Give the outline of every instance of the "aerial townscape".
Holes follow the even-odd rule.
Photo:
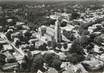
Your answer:
[[[104,1],[96,0],[95,1],[91,0],[85,0],[69,1],[65,1],[61,0],[63,1],[0,1],[0,72],[8,72],[19,73],[23,72],[30,73],[95,73],[104,73]]]

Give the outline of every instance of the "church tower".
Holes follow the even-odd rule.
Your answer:
[[[62,39],[61,36],[62,38],[61,34],[61,30],[60,28],[61,20],[62,20],[60,16],[56,21],[55,24],[55,39],[57,43],[60,43]]]

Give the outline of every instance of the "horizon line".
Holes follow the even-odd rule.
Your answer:
[[[22,1],[27,2],[58,2],[69,1],[69,2],[72,1],[80,2],[85,1],[104,1],[102,0],[0,0],[0,2],[10,2],[8,1],[17,2],[24,2]]]

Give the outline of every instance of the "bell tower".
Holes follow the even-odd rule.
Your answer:
[[[60,27],[62,18],[60,17],[59,16],[55,23],[55,39],[57,43],[60,43],[62,39],[61,36],[62,38],[61,34],[61,30]]]

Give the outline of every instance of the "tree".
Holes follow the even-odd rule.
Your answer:
[[[60,44],[57,44],[57,46],[60,50],[62,48],[62,44],[58,43]]]
[[[75,40],[75,37],[72,31],[69,31],[63,30],[63,35],[68,39],[72,41]]]
[[[60,66],[62,63],[62,62],[59,58],[59,56],[54,53],[46,53],[44,54],[45,64],[46,62],[48,66],[51,67],[52,67],[59,71],[61,70]]]
[[[65,27],[67,24],[68,23],[64,21],[61,23],[61,27]]]
[[[68,61],[69,61],[73,64],[77,64],[85,59],[85,57],[83,55],[75,53],[70,54],[72,55],[67,55],[67,57]]]
[[[84,35],[79,39],[79,43],[80,43],[82,47],[86,47],[90,42],[90,38],[86,35]]]
[[[86,36],[82,36],[82,37],[75,40],[74,40],[70,49],[70,53],[72,53],[83,54],[81,55],[85,54],[83,48],[85,48],[90,42],[89,43],[89,38]]]
[[[25,61],[22,63],[22,69],[20,70],[27,71],[31,71],[31,67],[29,66],[32,66],[32,62],[33,58],[31,53],[30,50],[27,50],[25,51],[27,55],[25,55],[23,60]]]
[[[102,45],[103,39],[103,38],[99,36],[95,38],[94,41],[96,44],[101,45]]]
[[[54,59],[59,59],[59,56],[54,53],[45,53],[43,56],[45,60],[46,64],[47,63],[50,67],[52,62]]]
[[[33,57],[32,66],[29,67],[31,67],[31,71],[36,72],[39,70],[43,71],[44,73],[45,69],[43,67],[44,61],[45,63],[43,56],[40,54],[35,55]]]
[[[89,54],[94,47],[94,44],[93,43],[89,43],[86,47],[88,53],[89,51]]]
[[[48,41],[47,44],[47,46],[51,47],[52,45],[51,46],[52,42],[50,41]]]
[[[55,68],[58,72],[59,71],[61,70],[60,65],[61,67],[62,61],[59,59],[54,59],[51,64],[51,67]]]
[[[73,53],[84,54],[83,47],[79,44],[75,42],[74,45],[73,43],[69,51],[71,53]]]
[[[103,28],[99,25],[95,26],[98,27],[92,31],[95,32],[102,30],[101,29]]]
[[[94,40],[97,35],[93,33],[89,35],[90,37],[90,42],[94,42]]]
[[[43,43],[45,44],[40,45],[38,49],[39,50],[43,51],[47,50],[47,44]]]
[[[6,63],[5,60],[6,56],[2,54],[0,54],[0,68]]]
[[[83,31],[81,35],[89,35],[89,31],[87,30],[83,30]]]
[[[75,39],[77,40],[74,40],[71,47],[69,51],[71,52],[69,53],[73,53],[84,54],[83,48],[81,44],[80,39]]]
[[[80,14],[76,13],[78,12],[73,12],[71,15],[71,19],[74,20],[72,19],[76,19],[80,17]]]
[[[67,43],[66,43],[62,46],[66,49],[68,48],[68,47]]]

